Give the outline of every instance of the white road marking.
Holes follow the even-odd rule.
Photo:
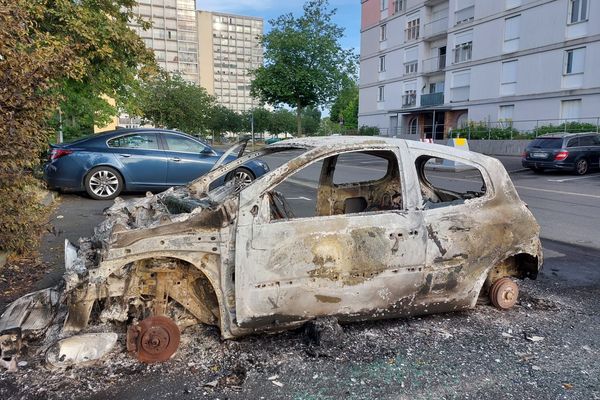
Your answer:
[[[553,190],[537,188],[522,186],[515,185],[516,188],[521,189],[536,191],[551,193],[553,193],[561,195],[566,195],[584,197],[600,199],[600,195],[596,195],[579,193],[567,192],[559,190]]]
[[[313,182],[305,181],[292,178],[288,178],[288,179],[284,181],[290,183],[314,189],[318,189],[318,184]]]
[[[297,197],[287,198],[287,200],[299,200],[312,201],[312,199],[305,197],[300,196],[302,197]]]
[[[548,179],[549,182],[558,182],[560,183],[570,181],[585,179],[597,177],[600,175],[596,174],[595,175],[591,175],[579,177],[570,178],[560,179]]]

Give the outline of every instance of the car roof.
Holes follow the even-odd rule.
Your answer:
[[[399,147],[400,143],[405,143],[410,150],[425,151],[433,150],[439,153],[458,156],[482,161],[491,157],[461,149],[439,144],[427,143],[414,140],[375,136],[328,136],[326,137],[306,137],[280,141],[266,146],[265,149],[303,149],[310,150],[320,148],[325,150],[329,149],[346,148],[353,148],[353,150],[385,148],[391,149]]]
[[[127,128],[123,129],[118,129],[90,135],[77,140],[59,145],[70,146],[75,147],[79,145],[91,144],[93,145],[105,142],[112,138],[128,134],[132,134],[146,132],[151,132],[175,134],[186,136],[192,139],[199,140],[199,138],[197,138],[184,132],[159,128]]]
[[[551,133],[540,136],[536,138],[568,138],[580,136],[591,135],[596,135],[599,133],[595,132],[581,132],[577,133]]]

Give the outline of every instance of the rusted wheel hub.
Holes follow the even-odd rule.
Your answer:
[[[516,304],[518,297],[519,292],[518,285],[511,279],[506,277],[498,280],[491,285],[490,292],[490,299],[493,305],[498,308],[503,310],[512,308]]]
[[[130,326],[128,330],[127,339],[127,349],[140,361],[146,363],[163,362],[168,360],[176,351],[180,342],[180,334],[178,326],[169,318],[164,316],[154,316],[142,320],[139,324]]]

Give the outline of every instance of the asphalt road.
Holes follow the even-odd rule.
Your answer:
[[[92,368],[64,379],[86,380],[88,387],[94,386],[94,374],[113,374],[104,388],[96,388],[94,398],[232,398],[289,398],[302,399],[335,398],[530,398],[542,399],[571,398],[581,399],[600,398],[600,365],[598,299],[600,292],[600,214],[597,209],[600,198],[600,172],[581,177],[557,173],[536,174],[522,169],[518,157],[501,157],[522,199],[527,203],[541,225],[545,259],[545,266],[537,281],[524,284],[524,294],[529,299],[509,313],[500,314],[489,307],[479,307],[472,313],[461,313],[427,317],[407,321],[355,324],[345,328],[344,352],[336,350],[324,356],[307,356],[301,334],[294,332],[271,336],[258,336],[235,342],[220,343],[215,330],[201,330],[200,339],[189,343],[190,354],[173,364],[154,367],[132,367],[124,361],[127,355],[116,356],[113,366],[98,372]],[[65,237],[75,243],[79,237],[92,235],[93,227],[103,219],[102,210],[112,202],[100,202],[78,195],[62,195],[53,221],[58,233],[45,236],[42,251],[45,261],[53,265],[53,271],[40,283],[40,287],[51,285],[62,273],[62,250]],[[281,188],[298,216],[311,214],[315,204],[318,167],[308,167]],[[366,179],[382,175],[383,162],[359,156],[343,162],[344,171],[339,180]],[[235,385],[213,388],[203,386],[215,376],[237,377],[234,367],[243,364],[242,392]],[[440,171],[432,171],[432,177],[451,184],[477,184],[476,178],[469,171],[453,176]],[[266,160],[272,168],[286,161],[281,157],[271,157]],[[542,343],[531,343],[525,338],[534,334],[546,337]],[[283,382],[283,388],[273,384],[273,379]],[[88,395],[72,394],[76,398],[92,398]],[[61,398],[60,392],[48,397]]]

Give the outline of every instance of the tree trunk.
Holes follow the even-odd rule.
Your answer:
[[[297,121],[297,137],[301,137],[302,135],[302,120],[301,122],[302,115],[302,111],[303,107],[300,104],[300,102],[298,102],[297,109],[297,113],[296,117]]]

